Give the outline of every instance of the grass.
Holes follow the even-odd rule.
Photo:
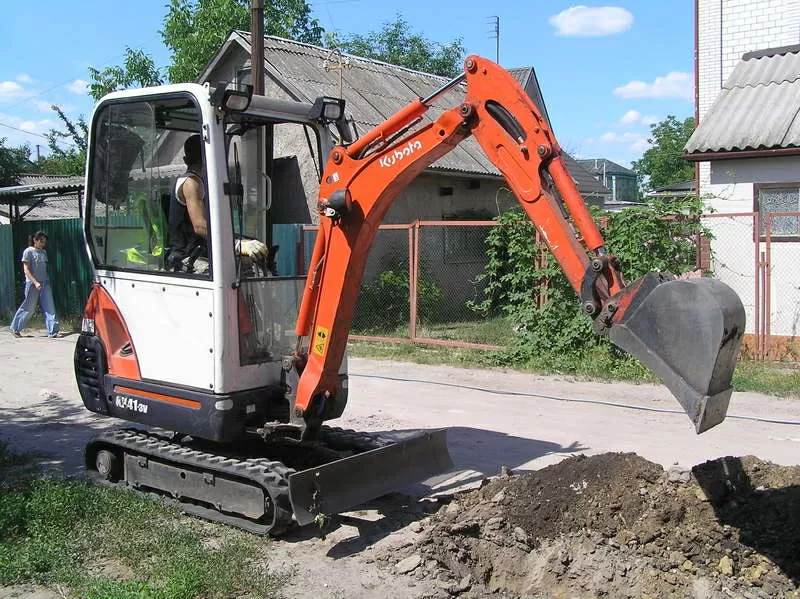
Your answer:
[[[734,373],[733,382],[734,389],[738,391],[752,391],[782,397],[792,398],[800,397],[800,364],[780,362],[765,362],[749,360],[741,360]]]
[[[452,365],[470,368],[485,368],[499,365],[525,372],[548,375],[565,375],[597,380],[619,380],[640,383],[658,383],[657,378],[634,358],[610,360],[607,352],[599,351],[577,359],[562,355],[546,355],[527,360],[523,366],[515,366],[513,358],[501,352],[426,345],[421,343],[397,343],[362,341],[349,341],[349,355],[356,357],[393,360],[435,365]],[[800,398],[800,364],[756,361],[741,357],[733,376],[733,390],[755,392],[788,398]],[[420,326],[417,336],[505,346],[511,334],[509,324],[501,318],[482,321]],[[409,338],[407,328],[371,334]]]
[[[284,579],[268,573],[262,557],[269,541],[226,527],[184,517],[176,510],[131,493],[93,485],[85,481],[56,479],[32,476],[24,481],[17,480],[14,485],[0,484],[0,585],[31,583],[56,588],[67,596],[91,599],[167,599],[218,598],[244,595],[267,599],[277,596]],[[31,457],[13,453],[6,444],[0,444],[0,480],[6,481],[6,468],[30,462]]]

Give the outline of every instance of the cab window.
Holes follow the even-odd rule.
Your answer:
[[[95,265],[99,268],[152,272],[167,272],[167,257],[170,240],[170,208],[177,178],[185,172],[184,143],[188,137],[201,132],[199,111],[190,98],[174,96],[150,100],[120,101],[102,106],[93,122],[89,175],[90,181],[87,193],[87,231]]]

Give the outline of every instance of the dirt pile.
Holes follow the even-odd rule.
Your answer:
[[[532,473],[497,478],[486,483],[481,489],[456,496],[436,513],[419,524],[420,540],[397,556],[396,571],[414,574],[418,578],[435,578],[446,593],[465,596],[544,597],[718,598],[739,597],[751,598],[800,597],[800,467],[781,467],[752,457],[726,458],[699,465],[690,472],[672,469],[668,472],[634,454],[604,454],[590,457],[578,456]]]

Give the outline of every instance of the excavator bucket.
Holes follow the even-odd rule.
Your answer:
[[[318,516],[338,513],[370,500],[452,469],[453,465],[447,446],[446,430],[442,429],[411,437],[386,446],[295,473],[289,477],[289,492],[295,518],[301,526],[314,522]]]
[[[615,296],[620,314],[609,330],[609,337],[620,348],[634,355],[659,376],[667,387],[676,397],[700,433],[720,423],[725,417],[732,391],[731,382],[745,328],[745,310],[737,294],[724,283],[711,278],[677,279],[657,273],[650,273]]]

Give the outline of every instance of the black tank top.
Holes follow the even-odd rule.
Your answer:
[[[206,239],[195,233],[187,208],[178,198],[178,189],[185,179],[192,176],[202,181],[200,175],[193,171],[186,171],[176,182],[176,186],[170,202],[169,219],[169,239],[170,259],[181,259],[187,256],[197,248],[202,248],[197,255],[207,257],[207,248]]]

